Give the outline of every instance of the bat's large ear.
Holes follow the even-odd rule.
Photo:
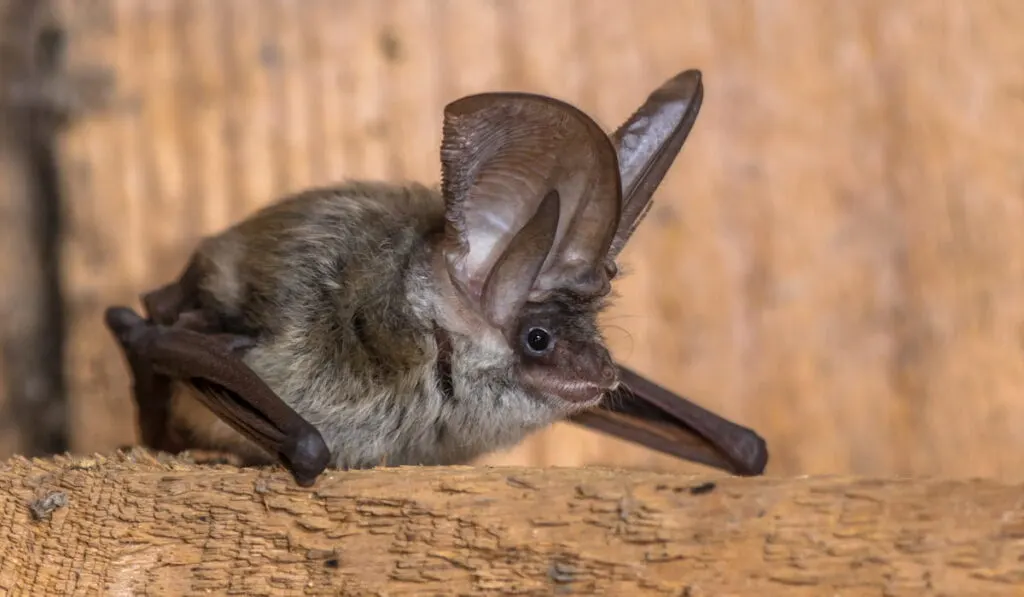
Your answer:
[[[700,70],[688,70],[678,74],[653,91],[637,111],[611,135],[617,155],[623,192],[623,204],[621,220],[610,251],[610,258],[617,256],[650,208],[652,196],[680,151],[698,115],[703,97],[702,77]]]
[[[610,285],[606,260],[620,220],[621,186],[614,147],[603,129],[577,108],[553,98],[523,93],[487,93],[465,97],[450,104],[445,108],[442,147],[442,191],[445,198],[448,223],[445,253],[447,269],[456,286],[494,325],[505,328],[528,300],[541,301],[553,291],[565,290],[581,294],[607,293]]]

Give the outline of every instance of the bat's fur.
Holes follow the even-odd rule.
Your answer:
[[[222,234],[205,239],[197,252],[203,308],[220,316],[226,331],[259,340],[242,358],[295,411],[318,428],[331,451],[334,467],[360,468],[379,465],[458,463],[517,443],[533,431],[596,403],[548,399],[524,388],[515,372],[516,356],[501,332],[475,319],[471,310],[457,308],[448,275],[437,275],[445,222],[445,202],[438,190],[424,186],[353,182],[333,188],[307,191],[272,204]],[[173,423],[194,448],[225,449],[261,462],[270,458],[202,405],[187,385],[179,383],[171,405]],[[605,351],[596,319],[607,298],[583,298],[565,294],[547,307],[558,311],[561,332]],[[436,327],[449,331],[452,347],[450,393],[446,392],[437,364]]]

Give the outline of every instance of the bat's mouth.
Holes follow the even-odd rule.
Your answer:
[[[573,412],[590,409],[597,405],[612,391],[619,386],[618,376],[603,375],[598,379],[590,379],[586,377],[566,376],[542,370],[527,370],[521,372],[521,378],[525,386],[531,389],[536,394],[557,405],[561,409],[566,409]]]
[[[546,393],[554,399],[569,405],[573,411],[590,409],[600,403],[610,391],[608,386],[582,381],[560,383],[556,389],[548,389]]]

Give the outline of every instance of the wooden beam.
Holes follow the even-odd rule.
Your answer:
[[[940,480],[828,478],[761,478],[697,477],[605,469],[455,468],[406,468],[327,473],[312,489],[298,488],[282,470],[200,466],[139,451],[107,457],[30,460],[15,457],[0,467],[0,594],[211,594],[481,595],[485,594],[730,595],[1009,595],[1024,592],[1024,487],[981,480]]]

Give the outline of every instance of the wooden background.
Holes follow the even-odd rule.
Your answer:
[[[66,70],[106,72],[114,81],[109,102],[78,114],[57,138],[63,234],[59,247],[68,446],[75,452],[106,451],[135,440],[126,368],[101,323],[104,306],[125,302],[178,274],[193,244],[286,191],[348,178],[437,180],[441,106],[466,93],[503,89],[535,91],[570,100],[612,129],[662,80],[687,67],[705,71],[705,106],[688,143],[657,197],[658,205],[624,254],[633,273],[617,287],[623,298],[607,319],[616,356],[654,379],[765,435],[772,451],[771,473],[933,474],[1024,479],[1024,34],[1024,4],[1016,1],[861,1],[379,0],[230,1],[168,0],[64,0],[55,4],[67,37]],[[569,426],[558,426],[487,462],[548,465],[605,464],[679,470],[692,468]],[[1,285],[32,274],[32,262],[6,258]],[[9,323],[23,316],[8,296],[3,317]]]

